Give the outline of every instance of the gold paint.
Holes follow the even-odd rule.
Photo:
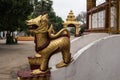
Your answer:
[[[67,66],[70,62],[71,61],[70,46],[70,39],[71,38],[67,37],[68,36],[70,36],[70,32],[65,28],[61,29],[58,33],[55,34],[52,24],[48,30],[48,16],[46,13],[45,15],[41,16],[43,15],[38,16],[38,17],[27,21],[26,24],[30,26],[37,26],[37,28],[35,29],[29,30],[35,33],[36,37],[36,43],[35,43],[37,46],[37,48],[43,46],[41,45],[47,44],[45,43],[49,40],[50,42],[48,46],[41,50],[39,50],[37,54],[36,54],[34,59],[29,59],[29,63],[31,64],[35,64],[40,65],[40,68],[32,71],[33,74],[37,74],[47,72],[45,71],[49,70],[48,65],[50,57],[51,57],[56,50],[59,50],[59,52],[62,52],[63,60],[55,66],[59,67],[58,68]],[[63,35],[67,35],[67,36],[61,37],[60,36]],[[45,78],[44,80],[46,80]]]
[[[73,28],[74,26],[76,30],[75,31],[75,36],[79,36],[79,30],[80,24],[77,20],[76,22],[76,19],[73,12],[72,13],[72,9],[67,17],[66,22],[63,23],[64,29],[65,27],[66,29],[69,24],[73,24],[74,25]]]
[[[32,80],[37,80],[37,78],[33,78]]]
[[[17,80],[21,80],[20,77],[17,77]]]
[[[36,52],[35,57],[41,57],[41,55],[37,53]]]
[[[50,34],[54,34],[55,33],[52,23],[48,31]]]

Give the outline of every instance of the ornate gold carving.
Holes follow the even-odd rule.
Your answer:
[[[33,74],[37,74],[42,73],[48,70],[49,69],[48,66],[49,60],[52,55],[57,52],[62,52],[63,60],[55,66],[57,67],[58,67],[58,68],[67,66],[70,62],[71,61],[70,46],[70,32],[65,28],[61,29],[58,33],[55,34],[52,24],[51,26],[48,30],[48,16],[46,13],[45,15],[41,16],[43,15],[38,16],[38,17],[27,21],[26,24],[29,25],[30,29],[30,31],[35,33],[35,42],[36,48],[35,46],[37,54],[33,58],[29,58],[29,61],[30,65],[39,65],[39,68],[32,71]]]
[[[76,21],[76,19],[72,10],[71,10],[68,16],[67,17],[66,21]]]
[[[76,19],[72,10],[68,13],[70,14],[67,16],[66,22],[63,23],[64,28],[68,28],[67,27],[72,24],[72,28],[73,27],[75,27],[75,35],[76,37],[79,36],[79,32],[80,24],[77,20],[76,22]],[[70,26],[70,27],[71,27],[71,26]]]

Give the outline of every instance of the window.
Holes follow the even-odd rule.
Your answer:
[[[97,6],[107,1],[105,0],[96,0],[96,6]]]
[[[104,28],[105,26],[105,10],[98,12],[93,14],[92,17],[92,28]],[[89,26],[91,26],[91,15],[89,15]]]

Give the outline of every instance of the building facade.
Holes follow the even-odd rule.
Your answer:
[[[87,28],[89,31],[100,32],[112,32],[119,33],[120,31],[120,0],[87,0]]]

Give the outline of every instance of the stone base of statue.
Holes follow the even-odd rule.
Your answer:
[[[33,70],[39,69],[40,65],[31,64],[33,63],[37,63],[38,62],[39,64],[40,57],[34,57],[36,56],[32,57],[28,57],[28,59],[30,66],[30,70],[22,71],[18,71],[17,76],[18,74],[18,80],[50,80],[50,75],[51,73],[49,68],[47,71],[37,74],[33,74],[33,72],[32,74]]]
[[[50,80],[50,73],[51,75],[50,70],[46,71],[45,73],[35,74],[30,74],[33,72],[31,70],[28,70],[24,71],[18,71],[18,80]]]

